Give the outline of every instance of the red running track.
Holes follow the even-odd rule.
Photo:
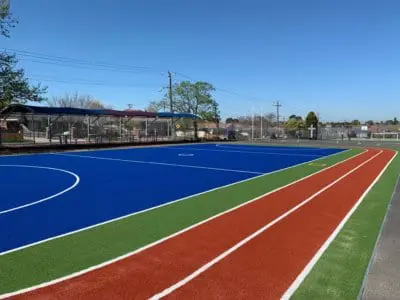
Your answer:
[[[49,286],[16,296],[16,299],[147,299],[182,280],[233,246],[356,167],[370,159],[367,163],[267,230],[186,284],[171,293],[167,297],[183,299],[194,298],[208,299],[217,298],[279,298],[286,290],[364,192],[393,156],[393,151],[385,150],[379,154],[379,150],[371,150],[360,155],[268,195],[254,202],[239,208],[127,258],[85,274]]]

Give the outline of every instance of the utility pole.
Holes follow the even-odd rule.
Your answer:
[[[255,119],[254,112],[254,108],[251,110],[253,110],[252,115],[251,131],[252,141],[254,141],[254,117]]]
[[[279,130],[279,111],[281,106],[282,106],[278,100],[277,102],[272,105],[276,107],[277,126],[278,132]]]
[[[173,108],[172,91],[172,75],[170,71],[168,71],[169,85],[169,96],[170,108],[170,112],[173,113]]]
[[[263,113],[263,109],[261,106],[261,120],[260,118],[261,125],[260,123],[261,131],[260,138],[262,141],[263,137],[263,116],[264,118]]]
[[[169,88],[169,96],[170,112],[173,113],[173,105],[172,88],[172,75],[170,71],[168,71],[169,85],[168,90]],[[171,135],[174,139],[175,135],[175,127],[173,117],[171,117]]]

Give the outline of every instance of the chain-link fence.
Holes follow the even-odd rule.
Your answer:
[[[310,128],[290,128],[286,122],[277,123],[274,119],[261,118],[259,115],[254,117],[244,117],[233,119],[229,123],[225,124],[227,135],[232,137],[232,139],[247,141],[280,140],[317,140],[334,141],[355,140],[359,141],[376,140],[398,140],[400,136],[400,127],[392,128],[380,128],[380,133],[374,133],[374,129],[367,126],[355,125],[341,125],[335,126],[323,124]]]
[[[6,119],[0,117],[0,145],[19,145],[78,144],[131,143],[148,143],[164,141],[194,140],[196,138],[194,122],[192,119],[182,119],[131,117],[54,115],[50,116],[26,113],[8,114]],[[386,129],[379,128],[380,134],[375,134],[363,126],[344,126],[320,125],[312,130],[305,128],[289,128],[286,122],[277,122],[271,113],[264,116],[257,115],[232,119],[227,122],[218,124],[212,123],[202,123],[198,120],[197,137],[202,140],[266,141],[275,140],[305,140],[314,139],[326,141],[333,141],[356,140],[362,141],[371,140],[399,140],[400,132],[399,127]],[[389,129],[390,133],[382,134]]]
[[[125,143],[133,143],[167,141],[193,139],[193,120],[177,120],[158,118],[146,118],[114,117],[104,116],[98,117],[90,116],[73,116],[67,115],[53,116],[49,116],[30,114],[14,114],[9,116],[5,119],[1,119],[0,128],[0,145],[22,145],[77,144]],[[185,126],[179,126],[179,124],[185,124]]]
[[[286,133],[282,125],[277,123],[273,115],[269,114],[263,116],[259,115],[240,117],[229,120],[229,122],[225,124],[226,133],[229,139],[244,140],[242,141],[253,140],[260,140],[281,139],[285,138]]]

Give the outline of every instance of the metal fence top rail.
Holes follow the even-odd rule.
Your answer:
[[[86,116],[99,116],[122,117],[135,117],[158,118],[181,118],[198,119],[200,118],[196,115],[188,113],[162,113],[150,112],[138,110],[122,110],[100,109],[85,109],[69,107],[56,107],[36,106],[17,104],[12,104],[0,111],[0,116],[6,119],[10,115],[16,113],[23,113],[41,115],[63,115]]]

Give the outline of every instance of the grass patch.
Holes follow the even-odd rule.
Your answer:
[[[292,299],[357,299],[379,232],[395,187],[398,179],[400,167],[400,155],[397,156],[378,182],[371,190],[358,208],[309,274],[292,297]]]
[[[0,294],[14,291],[67,275],[122,255],[135,250],[212,216],[248,201],[265,193],[287,184],[322,169],[322,167],[311,166],[305,164],[261,177],[225,188],[204,194],[179,202],[88,230],[72,235],[54,240],[15,252],[0,256]],[[329,166],[359,153],[362,151],[355,149],[317,160]]]
[[[21,134],[17,133],[2,132],[0,137],[2,143],[20,143],[24,142],[23,136]]]

